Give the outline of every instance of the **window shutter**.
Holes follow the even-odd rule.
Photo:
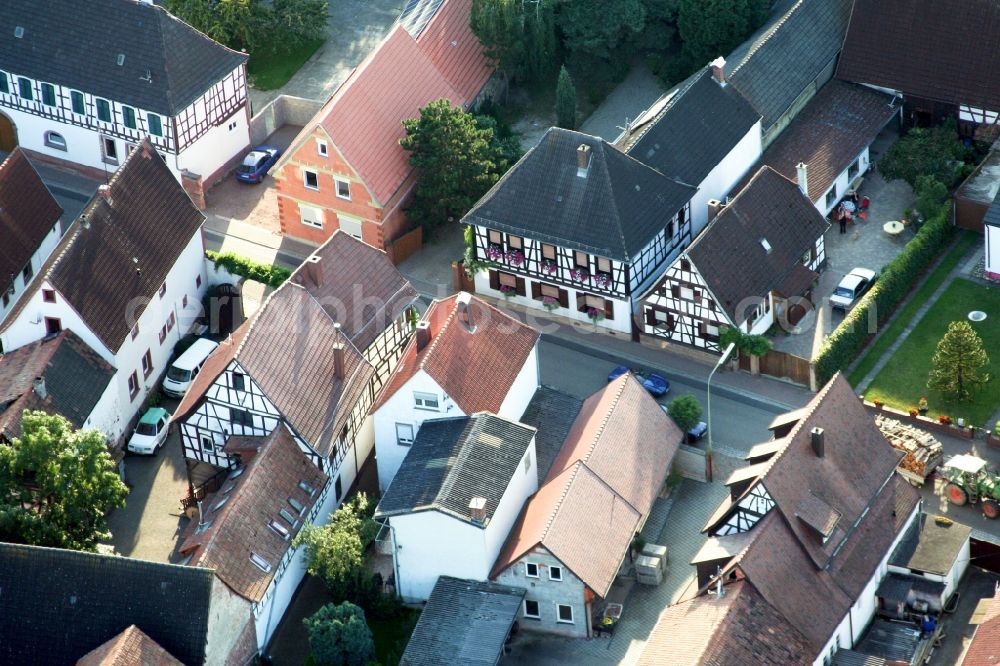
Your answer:
[[[542,297],[541,287],[541,283],[534,281],[531,287],[532,294],[532,298],[539,301]]]
[[[705,337],[706,335],[706,326],[704,321],[700,321],[698,325],[699,336],[701,337]]]
[[[693,299],[696,303],[700,303],[702,296],[701,290],[697,289],[693,289]]]
[[[657,326],[657,321],[656,314],[654,310],[650,308],[645,308],[645,321],[646,325],[653,326]]]
[[[525,279],[521,277],[516,277],[516,282],[515,291],[517,295],[522,296],[526,295]]]
[[[568,292],[563,289],[559,289],[559,299],[558,297],[559,302],[562,307],[568,307],[569,303],[568,302]]]
[[[671,285],[671,293],[672,297],[676,298],[680,298],[680,289],[679,285],[673,284],[675,285]]]
[[[614,302],[610,299],[604,299],[604,306],[605,318],[608,320],[613,320],[614,316]]]
[[[576,310],[582,312],[586,311],[586,296],[581,292],[576,292]]]
[[[710,309],[714,309],[714,301],[711,299],[705,299],[705,306]]]
[[[495,290],[499,290],[500,286],[499,274],[497,270],[489,270],[489,280],[490,288]]]

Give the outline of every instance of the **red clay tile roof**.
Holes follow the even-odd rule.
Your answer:
[[[431,376],[466,415],[483,411],[497,413],[522,368],[527,361],[539,338],[538,332],[473,295],[469,307],[476,331],[472,334],[461,319],[456,294],[448,298],[431,303],[423,319],[430,323],[431,341],[418,354],[416,336],[411,338],[387,385],[371,410],[377,410],[421,369]]]
[[[269,436],[259,438],[261,449],[236,477],[232,472],[219,490],[207,496],[202,503],[204,529],[199,532],[199,521],[192,521],[185,531],[180,553],[192,556],[189,565],[214,569],[217,576],[233,590],[250,601],[262,599],[279,565],[328,479],[301,450],[288,430],[279,425]],[[254,552],[270,565],[270,571],[264,571],[250,560]],[[296,520],[294,526],[279,514],[280,509],[286,509]],[[306,508],[301,516],[289,502],[292,497]],[[268,525],[273,521],[288,533],[287,540]],[[315,491],[311,494],[298,485],[303,481]]]
[[[416,300],[417,293],[384,252],[338,230],[293,273],[291,280],[305,288],[342,327],[342,331],[362,352]],[[318,285],[313,276],[318,276]]]
[[[1000,109],[1000,68],[996,67],[996,55],[1000,46],[1000,5],[992,0],[856,0],[838,65],[837,78],[899,90],[905,95],[953,104],[965,104],[993,110]]]
[[[961,666],[996,666],[1000,661],[1000,587],[998,587],[986,612],[975,632],[964,656]]]
[[[417,44],[439,71],[462,97],[466,103],[473,101],[493,74],[494,64],[485,56],[483,46],[470,28],[470,17],[472,0],[444,0],[432,19],[423,29],[417,39]]]
[[[664,609],[651,633],[638,661],[638,666],[709,666],[785,666],[809,661],[810,648],[801,634],[787,623],[778,611],[772,606],[747,582],[737,581],[725,585],[723,598],[709,593]]]
[[[124,631],[87,654],[76,662],[76,666],[183,666],[182,662],[176,659],[135,625],[130,625]]]
[[[16,148],[0,165],[0,237],[3,241],[0,245],[0,294],[11,288],[13,280],[22,270],[58,221],[63,211],[46,187],[29,161],[20,148]]]

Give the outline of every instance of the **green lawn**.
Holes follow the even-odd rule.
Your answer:
[[[978,234],[963,231],[958,241],[945,256],[934,271],[928,275],[924,282],[888,327],[884,329],[855,367],[848,377],[850,384],[855,387],[859,385],[889,348],[903,332],[906,327],[916,314],[918,309],[927,301],[961,259],[965,253],[973,244],[983,242]]]
[[[927,396],[929,404],[929,416],[948,415],[956,419],[960,417],[977,426],[992,425],[986,423],[1000,406],[1000,350],[995,342],[1000,339],[1000,289],[986,287],[968,280],[957,279],[947,289],[910,334],[865,392],[866,399],[884,401],[887,405],[904,410],[915,408],[920,397]],[[925,388],[931,360],[937,345],[952,321],[965,320],[970,310],[982,310],[990,316],[983,322],[969,322],[982,339],[991,361],[987,371],[992,379],[970,402],[948,404],[940,393]]]
[[[251,84],[254,88],[264,91],[277,89],[284,85],[316,51],[325,42],[324,38],[305,42],[288,50],[261,49],[252,54],[247,65],[247,69]]]
[[[406,608],[402,617],[389,620],[371,619],[367,622],[372,632],[378,662],[383,666],[397,666],[412,633],[420,614],[418,610]]]

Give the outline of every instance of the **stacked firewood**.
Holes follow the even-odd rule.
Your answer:
[[[898,420],[879,415],[876,419],[876,423],[891,446],[904,452],[904,456],[900,462],[899,467],[926,478],[942,460],[943,450],[941,443],[928,433],[909,424],[902,423]]]

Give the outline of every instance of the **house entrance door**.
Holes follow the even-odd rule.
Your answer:
[[[17,144],[17,137],[16,130],[11,120],[0,112],[0,151],[4,151],[8,152],[13,151]]]

